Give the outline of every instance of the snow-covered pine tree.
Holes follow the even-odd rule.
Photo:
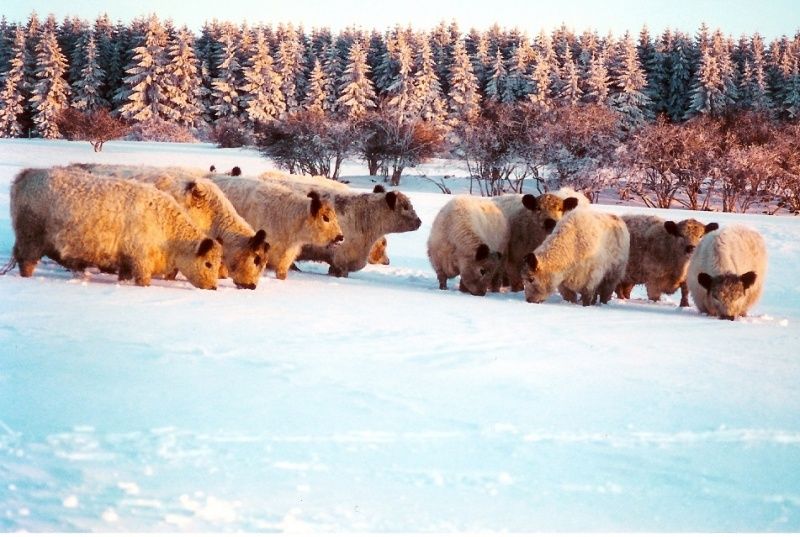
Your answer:
[[[536,43],[540,52],[547,60],[549,67],[549,71],[551,79],[550,86],[554,92],[559,91],[563,84],[561,76],[561,61],[556,53],[553,41],[542,31],[537,38]]]
[[[703,52],[709,47],[711,43],[710,30],[708,26],[705,22],[702,22],[695,37],[695,46],[691,51],[695,56],[695,60],[699,62]]]
[[[165,68],[165,90],[168,106],[168,119],[175,123],[189,127],[197,126],[202,122],[203,104],[201,100],[202,80],[199,68],[199,63],[195,54],[193,34],[185,26],[175,32],[175,37],[171,39],[167,49],[168,62]]]
[[[690,99],[691,66],[690,59],[692,55],[690,50],[691,44],[687,36],[677,32],[673,37],[671,44],[671,49],[667,51],[669,67],[666,104],[668,114],[673,123],[682,120],[686,115],[689,107]]]
[[[413,76],[413,109],[422,119],[435,125],[439,125],[443,123],[446,117],[446,108],[441,89],[441,85],[435,70],[434,60],[430,46],[430,42],[426,35],[421,34],[418,39],[418,44],[416,61],[417,69]]]
[[[286,106],[286,112],[290,114],[297,112],[300,108],[305,84],[304,76],[303,51],[298,34],[292,25],[286,27],[279,45],[276,61],[281,81],[281,92],[284,97]]]
[[[644,72],[640,65],[637,50],[630,36],[626,35],[619,47],[620,56],[617,62],[618,69],[612,76],[613,84],[612,93],[609,99],[609,106],[620,114],[620,125],[623,130],[630,131],[640,127],[649,117],[648,107],[650,102],[649,98],[643,93],[646,83]]]
[[[196,41],[196,47],[198,60],[201,66],[204,64],[209,68],[207,74],[208,80],[206,88],[210,94],[212,88],[211,84],[216,75],[216,59],[220,53],[221,47],[219,41],[222,32],[219,21],[215,20],[210,22],[206,21],[203,25],[199,36]]]
[[[250,28],[248,24],[244,21],[240,26],[236,34],[239,38],[237,42],[237,60],[240,66],[245,66],[248,60],[254,45],[255,39],[255,35],[254,30]]]
[[[33,88],[30,101],[34,113],[33,120],[37,133],[44,138],[59,138],[61,135],[57,125],[57,119],[63,109],[68,106],[69,88],[64,76],[67,69],[67,61],[58,44],[55,32],[47,26],[37,46],[36,64],[37,62],[36,82]]]
[[[370,41],[370,46],[367,52],[368,63],[372,69],[370,78],[373,82],[376,94],[383,95],[390,84],[397,69],[396,60],[396,51],[398,26],[393,31],[388,33],[385,42],[381,45],[374,44],[374,34]],[[378,50],[383,50],[379,57],[377,54]],[[371,56],[374,63],[369,62]]]
[[[81,54],[84,59],[84,66],[77,79],[72,86],[72,107],[78,110],[91,112],[101,107],[105,107],[109,104],[102,95],[105,73],[99,65],[97,49],[94,34],[90,32],[87,39],[83,44],[79,41],[77,46],[84,45]]]
[[[121,104],[117,97],[123,84],[125,74],[124,67],[129,64],[126,60],[129,49],[133,47],[130,32],[121,22],[114,27],[113,36],[110,47],[106,56],[106,62],[100,64],[106,74],[106,87],[104,96],[108,102]]]
[[[478,91],[477,80],[472,69],[472,64],[466,52],[463,40],[457,38],[453,47],[453,58],[450,72],[448,102],[450,121],[454,126],[460,122],[471,123],[480,115],[480,101],[481,97]]]
[[[338,83],[342,74],[342,66],[338,49],[335,44],[332,43],[324,48],[323,53],[324,90],[326,99],[323,105],[323,109],[326,113],[331,114],[335,113],[337,108],[336,102],[339,96],[338,89]]]
[[[739,83],[738,102],[739,107],[765,113],[771,113],[773,105],[769,95],[767,86],[764,43],[760,35],[756,33],[749,42],[745,41],[740,47],[743,58],[743,65]]]
[[[26,48],[25,29],[19,25],[15,30],[14,39],[11,49],[11,57],[8,70],[0,78],[0,137],[6,138],[11,137],[20,137],[24,132],[20,119],[24,111],[24,104],[26,92],[24,86],[24,71]]]
[[[311,47],[309,47],[313,54],[315,59],[319,59],[323,64],[324,60],[324,50],[333,43],[333,37],[330,29],[326,27],[327,28],[316,28],[312,29],[311,40]]]
[[[606,105],[610,91],[610,79],[608,71],[605,64],[605,54],[600,51],[591,57],[585,85],[584,102]]]
[[[732,107],[737,102],[738,96],[737,80],[738,76],[735,67],[731,57],[731,51],[734,45],[732,39],[726,39],[722,34],[720,30],[715,30],[712,40],[712,52],[716,58],[723,84],[726,103],[726,107]]]
[[[532,89],[529,98],[533,103],[542,108],[547,109],[552,105],[553,96],[557,94],[562,86],[560,71],[557,58],[551,40],[544,31],[540,31],[535,40],[534,48],[535,64],[530,78]]]
[[[141,45],[133,49],[133,56],[125,72],[129,74],[123,80],[123,84],[117,94],[117,99],[124,104],[119,108],[119,113],[123,119],[141,122],[153,119],[164,119],[169,117],[169,106],[166,93],[165,67],[168,60],[166,51],[167,39],[166,31],[156,16],[152,15],[147,19],[143,41]]]
[[[799,61],[796,56],[793,61],[792,70],[786,84],[782,103],[783,105],[783,114],[790,119],[793,120],[800,118],[800,70],[798,66]]]
[[[494,60],[491,69],[489,77],[485,87],[484,93],[486,100],[495,103],[501,102],[506,89],[506,82],[507,74],[505,66],[505,61],[502,54],[501,48],[497,47]]]
[[[361,31],[354,29],[350,29],[345,36],[340,35],[339,44],[340,62],[341,66],[346,64],[350,48],[355,40],[359,40],[363,43],[367,43],[366,48],[367,65],[370,67],[370,78],[377,95],[386,87],[378,85],[385,82],[382,72],[385,67],[383,63],[387,56],[387,52],[389,47],[389,39],[384,39],[383,35],[374,29],[370,32],[368,38]]]
[[[589,71],[591,64],[592,58],[596,56],[601,49],[598,37],[594,31],[586,30],[579,38],[580,51],[576,62],[578,66],[581,79],[582,88],[585,94],[587,90],[585,83],[589,76]]]
[[[571,42],[575,37],[563,22],[559,27],[554,30],[552,36],[553,49],[560,69],[566,65],[568,55],[572,57]]]
[[[487,77],[489,76],[492,64],[498,49],[502,48],[502,44],[504,40],[503,30],[501,28],[498,23],[494,23],[484,32],[487,44]]]
[[[25,100],[23,104],[24,110],[21,120],[24,128],[30,135],[34,128],[33,117],[34,111],[30,98],[31,92],[36,82],[36,77],[37,65],[36,61],[37,55],[37,48],[43,32],[43,28],[36,11],[33,11],[29,17],[25,27],[26,45],[23,88],[25,93]]]
[[[10,25],[9,25],[5,15],[0,15],[0,75],[9,69],[10,60],[12,56],[11,52],[14,35],[14,28]]]
[[[68,66],[67,81],[73,87],[75,83],[80,77],[86,63],[86,59],[83,53],[86,48],[89,37],[91,33],[88,23],[77,17],[66,17],[57,31],[57,38],[60,48],[68,59]]]
[[[213,114],[212,105],[212,92],[211,88],[213,83],[213,80],[210,75],[211,68],[207,60],[202,60],[199,67],[199,72],[202,83],[198,90],[198,97],[200,101],[201,115],[201,119],[206,123],[211,123]]]
[[[572,58],[571,52],[567,48],[565,60],[562,70],[562,78],[563,84],[560,90],[558,98],[562,104],[575,106],[581,100],[582,92],[579,85],[579,73],[576,65]]]
[[[667,29],[659,40],[657,39],[648,53],[648,63],[644,66],[647,74],[647,84],[644,92],[650,100],[650,115],[654,117],[667,111],[668,82],[667,61],[667,56],[665,52],[668,48],[672,38],[671,32]],[[640,58],[642,54],[640,51]]]
[[[280,90],[281,80],[275,69],[274,64],[264,32],[259,30],[256,33],[250,56],[243,71],[244,83],[241,88],[244,99],[244,106],[247,119],[250,124],[266,123],[279,118],[284,114],[286,107],[284,97]]]
[[[704,48],[701,57],[700,67],[695,79],[691,93],[691,100],[684,119],[687,119],[699,114],[704,114],[712,116],[719,116],[727,109],[728,101],[725,92],[725,85],[721,75],[717,60],[713,53],[711,46]]]
[[[398,29],[391,40],[392,45],[387,47],[387,62],[391,68],[385,72],[385,83],[384,92],[388,99],[387,103],[390,108],[401,117],[405,117],[411,113],[413,93],[412,75],[413,65],[413,57],[412,50],[403,32]]]
[[[793,62],[796,54],[793,49],[793,42],[789,40],[785,35],[770,45],[770,49],[768,69],[768,82],[772,99],[778,106],[779,112],[781,107],[780,104],[786,100],[788,85],[792,75]]]
[[[450,87],[449,86],[451,77],[450,73],[451,63],[455,61],[454,52],[455,45],[450,30],[442,20],[430,34],[430,44],[437,76],[442,86],[443,93],[449,94]]]
[[[552,106],[553,94],[553,82],[554,78],[551,74],[551,65],[546,56],[540,52],[536,50],[534,67],[530,76],[531,90],[529,97],[530,101],[537,106],[543,109],[548,109]]]
[[[517,46],[513,48],[513,52],[507,64],[507,70],[506,85],[502,100],[506,103],[512,103],[527,98],[531,91],[530,82],[531,60],[534,54],[527,37],[523,36]]]
[[[471,58],[474,73],[477,81],[480,88],[485,88],[491,72],[491,59],[489,55],[489,42],[485,33],[481,33],[478,40],[475,43],[475,51]]]
[[[238,54],[237,31],[233,28],[225,28],[220,38],[221,50],[216,62],[217,70],[217,76],[212,82],[211,106],[216,119],[238,118],[242,108],[241,98],[239,94],[239,88],[241,84],[242,70],[238,58]]]
[[[311,73],[309,79],[308,88],[303,105],[304,109],[310,112],[320,115],[325,114],[325,107],[327,100],[327,96],[325,91],[326,85],[325,74],[319,59],[316,59]]]
[[[376,96],[372,83],[368,77],[369,69],[366,57],[366,53],[360,41],[354,41],[350,48],[348,63],[340,80],[339,92],[340,96],[337,100],[338,111],[349,120],[356,120],[362,117],[370,110],[376,107]]]
[[[112,58],[114,43],[114,27],[107,14],[102,14],[96,18],[92,30],[94,36],[97,52],[97,62],[99,67],[104,73],[103,82],[100,90],[101,96],[109,103],[109,87],[110,85],[108,81],[109,73],[109,68],[112,62]],[[114,59],[118,71],[120,71],[118,59]],[[117,74],[117,80],[119,80],[119,72]]]
[[[646,79],[649,79],[650,73],[647,66],[650,64],[655,47],[651,38],[648,27],[645,24],[642,28],[639,34],[639,39],[636,47],[640,65],[643,67]]]

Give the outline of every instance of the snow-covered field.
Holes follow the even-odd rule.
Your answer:
[[[482,298],[439,290],[424,249],[431,222],[446,198],[427,180],[408,177],[402,181],[424,223],[418,232],[389,236],[390,267],[370,267],[345,279],[328,278],[321,265],[304,264],[283,283],[269,273],[255,291],[237,290],[226,280],[216,292],[196,290],[183,280],[139,288],[96,273],[81,278],[46,261],[32,279],[21,279],[16,269],[0,280],[0,531],[430,531],[614,531],[800,531],[800,218],[699,213],[702,221],[745,222],[765,235],[771,261],[764,296],[748,318],[731,322],[701,317],[694,308],[678,309],[675,296],[660,304],[647,303],[641,288],[634,299],[586,309],[554,298],[539,306],[526,303],[521,294],[504,293]],[[0,265],[10,258],[13,238],[8,211],[8,185],[20,168],[88,161],[243,168],[246,175],[270,167],[255,152],[196,145],[111,142],[97,155],[87,143],[4,140],[0,141]],[[370,186],[362,164],[351,162],[344,169],[357,186]],[[415,171],[430,175],[459,173],[452,163],[438,162]],[[663,212],[614,206],[610,212]],[[674,210],[668,217],[679,219],[698,214]]]

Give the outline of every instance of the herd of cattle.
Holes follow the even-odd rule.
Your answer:
[[[388,263],[385,235],[416,230],[422,225],[407,195],[377,186],[373,192],[358,192],[337,181],[271,172],[252,178],[190,169],[91,164],[75,164],[71,166],[22,170],[12,182],[10,197],[12,223],[16,238],[9,268],[18,263],[21,276],[30,277],[43,255],[74,271],[94,267],[147,286],[153,277],[174,278],[179,272],[196,287],[215,290],[218,278],[230,277],[238,288],[254,289],[266,267],[274,270],[277,278],[285,280],[296,259],[326,262],[332,275],[345,276],[369,263]],[[492,198],[454,196],[436,215],[428,241],[428,255],[442,290],[450,278],[459,275],[461,290],[479,296],[506,286],[524,293],[528,302],[542,302],[557,290],[565,300],[588,305],[607,302],[615,291],[620,298],[629,298],[632,286],[644,283],[651,301],[681,289],[681,306],[689,306],[689,292],[701,312],[727,319],[745,315],[761,294],[766,267],[766,250],[761,235],[746,226],[732,225],[720,230],[716,223],[703,224],[693,219],[675,222],[648,215],[615,216],[594,209],[583,195],[567,187],[554,193],[505,195]]]

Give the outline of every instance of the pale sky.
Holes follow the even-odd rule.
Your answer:
[[[620,37],[627,29],[636,35],[645,23],[654,35],[667,28],[676,28],[693,34],[703,20],[713,29],[718,28],[735,37],[758,32],[769,40],[784,35],[793,36],[800,28],[800,0],[676,0],[672,1],[630,0],[595,1],[587,0],[552,0],[547,2],[516,0],[426,0],[397,0],[386,2],[378,0],[127,0],[4,0],[0,5],[0,13],[12,21],[25,21],[34,8],[42,19],[52,12],[60,20],[67,15],[76,15],[90,21],[105,11],[112,20],[130,21],[133,17],[154,13],[163,19],[170,18],[179,26],[186,24],[197,32],[205,20],[218,19],[238,23],[246,21],[250,24],[288,22],[303,24],[306,29],[327,26],[336,31],[350,25],[382,31],[395,25],[410,25],[417,29],[429,29],[442,20],[456,20],[464,33],[471,28],[485,29],[495,23],[507,28],[517,27],[533,36],[542,28],[549,31],[563,23],[578,33],[586,29],[595,29],[602,35],[610,31]]]

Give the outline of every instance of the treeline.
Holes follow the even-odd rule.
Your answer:
[[[0,137],[70,137],[64,112],[91,114],[106,109],[130,127],[134,138],[173,140],[210,139],[222,145],[254,144],[289,170],[336,176],[342,157],[355,154],[365,159],[372,174],[382,170],[398,183],[404,168],[437,154],[466,159],[478,189],[488,194],[518,188],[530,178],[549,188],[548,182],[582,179],[591,192],[627,158],[626,174],[684,176],[683,171],[652,172],[639,160],[629,158],[654,128],[679,132],[705,127],[705,149],[718,142],[710,133],[728,136],[730,131],[708,125],[736,125],[735,116],[767,124],[780,140],[800,115],[800,33],[766,42],[758,33],[736,39],[702,25],[693,36],[670,30],[653,37],[645,28],[636,36],[601,36],[589,30],[577,35],[565,26],[530,37],[515,29],[493,28],[465,33],[454,23],[442,23],[429,33],[398,27],[384,33],[351,28],[335,34],[325,28],[308,31],[291,25],[251,26],[212,21],[198,35],[152,16],[114,25],[105,14],[90,22],[77,18],[40,20],[34,12],[24,24],[0,19]],[[653,194],[653,180],[647,188],[627,187],[657,205],[676,198]],[[610,151],[616,167],[608,168]],[[774,138],[763,147],[777,147]]]

